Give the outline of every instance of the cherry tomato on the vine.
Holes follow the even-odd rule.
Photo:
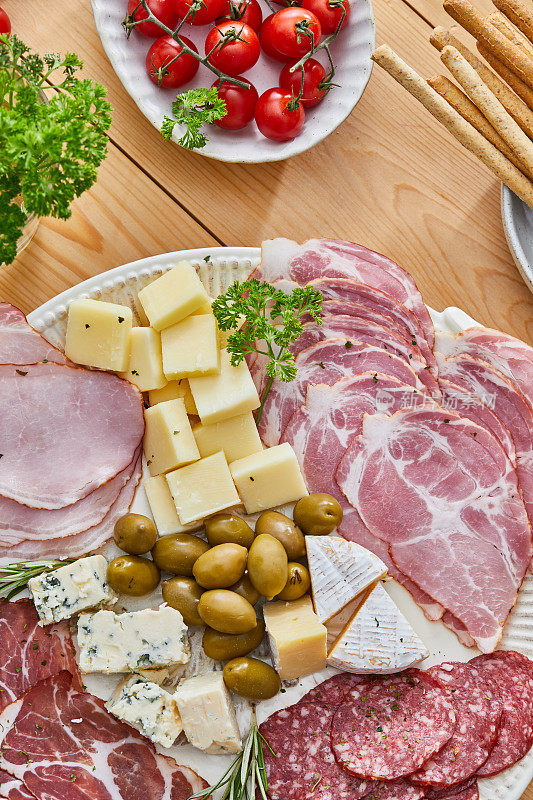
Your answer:
[[[255,117],[258,128],[263,135],[272,140],[281,142],[290,140],[296,137],[303,127],[305,116],[304,107],[299,103],[295,103],[292,93],[280,87],[274,87],[264,92],[258,100],[255,111]]]
[[[187,22],[195,26],[205,25],[214,22],[223,12],[226,4],[226,0],[201,0],[202,4],[192,15],[187,18]],[[190,10],[194,0],[174,0],[175,6],[180,17],[183,19]]]
[[[179,16],[175,6],[174,0],[147,0],[147,4],[152,13],[164,24],[169,28],[174,30],[179,22]],[[164,35],[164,31],[154,22],[141,22],[135,26],[135,30],[142,35],[151,38],[156,38]],[[147,19],[148,15],[144,8],[139,7],[139,0],[129,0],[127,11],[128,16],[134,15],[134,21]]]
[[[167,35],[157,39],[150,48],[146,57],[146,69],[151,80],[157,85],[166,88],[172,88],[184,85],[192,79],[198,70],[199,66],[199,60],[183,50],[182,46],[171,37]],[[183,42],[193,50],[198,52],[194,43],[186,37],[182,36]]]
[[[282,61],[295,58],[300,58],[311,50],[313,42],[315,46],[319,43],[322,35],[321,25],[317,17],[311,12],[306,9],[295,7],[283,9],[268,17],[263,23],[260,33],[261,46],[267,55]]]
[[[219,23],[228,20],[240,21],[245,23],[258,32],[261,26],[263,16],[261,8],[257,0],[225,0],[225,7],[222,16],[216,21]]]
[[[303,65],[303,93],[300,100],[305,109],[315,106],[327,95],[328,88],[321,88],[320,84],[326,78],[326,71],[322,64],[310,57]],[[285,65],[281,71],[280,76],[280,86],[292,92],[295,97],[299,96],[302,85],[302,68],[298,68],[293,72],[290,71],[291,67],[298,62],[295,60]]]
[[[215,121],[216,125],[222,128],[230,130],[236,130],[244,128],[254,117],[254,113],[258,97],[257,89],[251,83],[241,76],[236,76],[240,81],[245,80],[249,87],[248,89],[228,82],[222,82],[220,78],[212,84],[212,87],[217,87],[219,96],[225,101],[227,112],[223,118]]]
[[[208,60],[213,66],[228,75],[236,76],[250,69],[258,60],[260,53],[260,44],[256,32],[247,24],[240,22],[232,22],[228,21],[219,24],[208,33],[205,44],[205,51],[206,55],[210,54]]]
[[[0,34],[11,34],[11,24],[10,19],[7,13],[0,7]]]
[[[342,18],[343,10],[345,15],[340,29],[344,28],[348,22],[350,17],[350,0],[302,0],[301,6],[314,13],[321,23],[323,33],[327,35],[336,31]]]

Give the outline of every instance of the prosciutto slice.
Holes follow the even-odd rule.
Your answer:
[[[29,325],[24,314],[16,307],[8,303],[0,303],[0,364],[14,364],[21,365],[45,361],[66,364],[67,360],[63,353],[55,348]]]
[[[1,752],[0,767],[22,782],[28,791],[45,800],[77,800],[82,797],[112,800],[183,800],[208,785],[188,767],[178,766],[174,759],[157,753],[152,743],[136,731],[108,713],[102,700],[72,688],[72,675],[66,671],[34,685],[22,698],[6,708],[0,717]]]
[[[20,366],[0,365],[0,407],[2,411],[2,425],[0,432],[0,495],[32,507],[56,509],[75,503],[114,477],[131,463],[144,431],[142,399],[136,387],[112,374],[50,363]]]
[[[392,416],[378,415],[365,417],[362,435],[351,442],[337,470],[337,482],[368,528],[374,535],[389,543],[390,556],[400,570],[463,623],[481,651],[490,652],[496,647],[507,617],[514,604],[531,556],[531,532],[514,469],[497,440],[484,429],[442,408],[402,409]],[[387,492],[376,492],[376,486],[387,486]]]

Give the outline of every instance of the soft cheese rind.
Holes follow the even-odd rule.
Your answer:
[[[157,684],[145,679],[139,675],[134,675],[126,678],[119,684],[106,706],[109,712],[138,730],[154,742],[164,747],[171,747],[182,731],[183,727],[175,698]]]
[[[223,681],[223,673],[219,671],[193,677],[184,681],[177,688],[174,696],[178,706],[186,736],[192,745],[208,753],[236,753],[241,750],[242,744],[234,707],[229,693]]]

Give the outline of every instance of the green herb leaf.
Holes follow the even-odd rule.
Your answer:
[[[47,573],[56,569],[75,560],[76,559],[54,559],[46,561],[26,561],[11,563],[0,568],[0,597],[4,597],[9,600],[25,589],[29,580],[43,573]],[[38,649],[35,645],[33,649]]]
[[[210,124],[226,115],[226,104],[219,96],[216,88],[197,88],[178,94],[172,105],[173,118],[165,116],[161,129],[162,134],[165,139],[171,139],[176,125],[185,126],[185,131],[178,141],[179,144],[188,149],[203,148],[208,141],[201,129],[204,122]]]

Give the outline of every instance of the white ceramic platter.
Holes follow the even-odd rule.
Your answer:
[[[132,305],[138,291],[147,283],[182,260],[189,260],[195,265],[211,296],[218,294],[236,279],[243,280],[260,260],[259,248],[223,248],[219,247],[176,252],[144,259],[117,268],[90,279],[64,292],[43,305],[28,316],[28,321],[53,344],[63,346],[68,305],[74,298],[87,297],[107,299]],[[407,592],[392,580],[387,585],[388,590],[430,650],[431,655],[423,665],[427,667],[446,660],[466,661],[478,652],[464,647],[452,633],[440,623],[429,622]],[[533,576],[527,576],[517,602],[504,631],[502,648],[519,650],[533,659]],[[480,780],[480,800],[518,800],[533,778],[533,750],[518,764],[495,778]],[[228,757],[206,755],[187,744],[163,751],[174,756],[178,762],[190,766],[212,783],[228,767]],[[293,704],[310,688],[334,672],[329,670],[300,680],[272,700],[259,704],[258,717],[260,721],[277,709]],[[429,309],[437,329],[455,332],[478,323],[461,310],[450,306],[441,313]],[[113,676],[87,676],[88,689],[107,700],[116,682]],[[214,662],[207,664],[200,654],[198,637],[192,636],[193,657],[190,668],[203,670],[213,668]],[[148,598],[128,599],[125,604],[130,609],[159,605],[160,594]],[[133,509],[139,513],[150,514],[144,491],[141,487],[134,498]],[[249,709],[245,703],[238,703],[238,716],[243,732],[249,723]],[[104,551],[110,559],[119,553],[113,545],[107,545]]]
[[[533,209],[528,206],[521,200],[506,186],[502,184],[501,205],[504,230],[508,245],[516,265],[529,289],[533,292]]]
[[[307,150],[325,138],[341,124],[354,108],[362,95],[370,76],[372,65],[370,56],[375,46],[375,25],[371,0],[352,0],[350,21],[331,48],[333,59],[337,67],[335,80],[338,84],[318,106],[307,111],[305,125],[299,136],[289,142],[277,143],[264,138],[253,122],[242,131],[224,131],[215,126],[209,126],[207,145],[197,152],[215,159],[230,162],[256,163],[282,160]],[[128,40],[120,24],[126,15],[127,0],[91,0],[96,26],[109,60],[122,83],[142,112],[156,128],[160,129],[164,116],[170,112],[172,101],[177,92],[200,86],[210,87],[215,79],[213,73],[202,65],[191,83],[176,90],[157,88],[148,77],[145,66],[146,54],[153,40],[142,36],[134,31]],[[257,64],[246,75],[260,93],[279,84],[279,74],[283,65],[268,58],[262,54]],[[194,41],[200,53],[204,54],[204,42],[209,26],[186,26],[185,35]],[[271,13],[264,0],[260,0],[264,19]],[[179,139],[182,134],[177,127],[174,139]],[[323,55],[318,53],[318,59],[322,61]]]

